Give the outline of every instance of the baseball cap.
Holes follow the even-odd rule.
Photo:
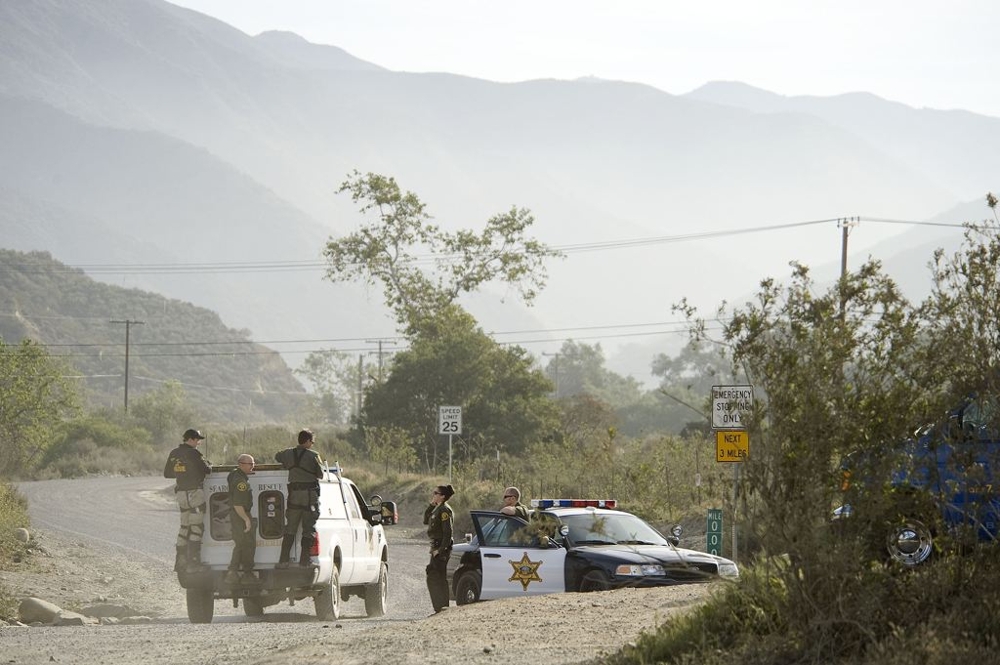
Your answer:
[[[205,438],[200,431],[193,429],[189,429],[184,432],[183,436],[183,440],[187,440],[192,439],[202,440]]]

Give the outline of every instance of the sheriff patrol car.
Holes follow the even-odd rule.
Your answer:
[[[565,592],[584,592],[626,587],[644,587],[703,582],[721,578],[738,578],[739,572],[736,563],[722,557],[678,547],[676,537],[668,539],[637,516],[616,509],[615,500],[547,499],[532,501],[533,513],[529,521],[492,511],[470,511],[475,533],[469,542],[455,545],[450,564],[451,589],[458,605],[488,599]]]

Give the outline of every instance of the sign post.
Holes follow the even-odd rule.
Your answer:
[[[747,461],[750,454],[748,433],[746,429],[746,420],[753,415],[753,385],[712,385],[712,427],[716,434],[716,458],[718,463]],[[736,502],[738,497],[739,465],[733,464],[733,514],[735,515]],[[737,560],[737,525],[734,517],[732,527],[732,560]],[[721,542],[721,511],[719,511],[719,538]],[[709,510],[709,524],[711,525],[713,512]]]
[[[448,434],[448,482],[452,482],[452,435],[462,433],[462,406],[439,406],[439,434]]]

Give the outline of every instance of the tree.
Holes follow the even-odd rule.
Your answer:
[[[570,397],[582,394],[588,394],[602,399],[610,404],[619,407],[636,401],[640,394],[639,383],[630,377],[623,377],[605,368],[605,357],[600,344],[590,345],[567,340],[546,367],[546,373],[557,386],[557,398]]]
[[[407,471],[414,467],[418,460],[409,437],[403,429],[396,427],[383,428],[378,426],[365,430],[365,448],[371,461],[384,465],[385,474],[388,475],[391,466],[395,467],[397,471]]]
[[[295,373],[305,377],[312,385],[317,395],[321,414],[330,423],[346,423],[350,415],[354,413],[356,401],[355,397],[366,376],[375,371],[375,365],[367,364],[360,367],[345,353],[331,349],[324,349],[309,354],[300,368],[296,369]]]
[[[194,423],[200,420],[197,410],[188,398],[183,386],[177,381],[167,381],[153,391],[145,393],[133,401],[129,416],[133,422],[146,429],[152,436],[152,441],[158,446],[175,445],[181,441],[181,434]]]
[[[393,178],[371,173],[364,175],[355,170],[337,192],[348,192],[363,214],[374,213],[376,221],[343,238],[330,241],[323,252],[329,263],[326,277],[332,281],[364,280],[368,284],[382,284],[386,301],[401,326],[411,326],[421,318],[442,310],[461,294],[472,292],[484,284],[497,279],[516,287],[524,302],[530,304],[546,279],[544,259],[562,255],[524,234],[535,220],[528,210],[515,207],[489,218],[481,234],[466,229],[450,234],[430,223],[425,204],[412,192],[402,192]],[[429,253],[430,259],[417,255],[418,251]]]
[[[921,306],[921,319],[926,322],[925,334],[928,340],[924,362],[915,369],[924,371],[922,379],[953,402],[970,393],[983,392],[1000,395],[1000,321],[996,315],[1000,310],[1000,221],[996,216],[997,198],[989,193],[985,200],[994,213],[994,220],[967,225],[963,247],[948,258],[941,249],[936,251],[931,265],[934,283],[932,293]]]
[[[463,432],[458,443],[457,458],[464,459],[497,449],[514,454],[522,452],[528,443],[542,438],[555,429],[557,418],[555,407],[547,397],[553,386],[538,369],[534,369],[531,357],[521,347],[501,347],[477,326],[473,317],[457,306],[451,305],[432,317],[422,319],[414,332],[410,348],[394,355],[387,380],[367,388],[362,415],[363,428],[397,427],[407,432],[416,445],[428,469],[436,470],[445,457],[441,438],[437,432],[438,406],[459,405],[463,407]]]
[[[78,397],[67,376],[66,368],[40,346],[26,339],[17,346],[9,346],[0,339],[0,475],[7,477],[15,476],[31,469],[40,459],[53,440],[53,433],[65,417],[76,412]]]

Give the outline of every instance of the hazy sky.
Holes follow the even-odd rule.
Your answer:
[[[797,2],[790,0],[727,0],[712,2],[649,0],[171,0],[175,3],[216,17],[250,34],[275,29],[292,31],[315,43],[337,45],[358,57],[393,70],[420,72],[440,71],[505,82],[542,78],[570,79],[585,76],[647,83],[672,94],[682,94],[713,80],[736,80],[785,95],[830,95],[863,90],[919,108],[963,109],[1000,117],[1000,86],[995,79],[1000,61],[1000,1],[856,0]]]

